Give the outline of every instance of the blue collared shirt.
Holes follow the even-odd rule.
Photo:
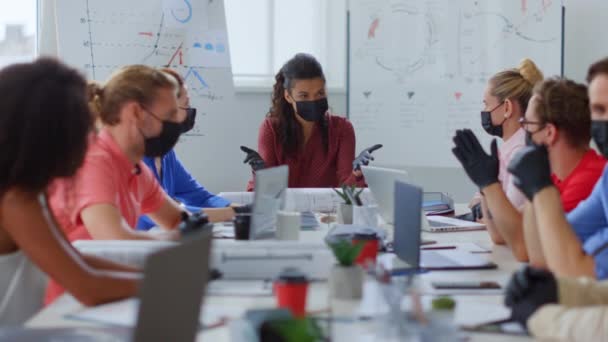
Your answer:
[[[608,167],[607,167],[588,198],[580,203],[575,209],[568,214],[567,218],[577,236],[582,243],[585,252],[593,257],[595,261],[596,275],[598,279],[608,279]]]
[[[230,202],[209,192],[192,177],[184,167],[177,157],[174,151],[172,150],[162,158],[162,180],[154,162],[154,158],[145,157],[143,162],[151,169],[163,188],[169,196],[184,204],[189,212],[197,212],[204,208],[218,208],[230,206]],[[148,230],[156,225],[148,216],[141,216],[137,225],[137,230]]]

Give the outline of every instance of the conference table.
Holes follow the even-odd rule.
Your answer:
[[[416,280],[423,298],[433,298],[439,294],[429,285],[434,281],[495,281],[504,288],[514,271],[520,268],[521,264],[514,259],[510,250],[504,246],[493,245],[486,231],[469,231],[471,232],[423,233],[423,239],[436,241],[435,246],[463,244],[479,246],[480,251],[475,252],[499,265],[496,269],[486,270],[446,271],[434,271],[419,275]],[[343,319],[333,321],[330,330],[332,341],[372,341],[381,340],[376,337],[375,325],[368,320],[357,319],[361,304],[361,300],[338,300],[330,298],[327,282],[313,282],[310,287],[307,302],[307,310],[314,313],[331,312],[332,317],[339,317]],[[502,307],[503,297],[501,291],[475,290],[447,291],[456,302],[456,316],[465,318],[491,316],[494,309]],[[64,295],[27,322],[26,326],[33,328],[79,327],[99,327],[99,324],[68,319],[65,315],[82,309],[82,305],[69,295]],[[230,311],[243,312],[248,309],[271,308],[276,306],[275,298],[271,296],[218,296],[212,295],[205,298],[203,307],[208,306]],[[527,337],[489,333],[478,333],[462,332],[468,341],[521,341],[531,339]],[[202,330],[198,336],[198,340],[213,341],[231,341],[229,323],[215,328]],[[300,241],[315,242],[322,241],[331,227],[329,224],[322,224],[319,229],[312,231],[302,231],[300,237]],[[460,204],[457,208],[464,207]]]

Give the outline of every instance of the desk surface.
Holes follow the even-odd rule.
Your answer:
[[[463,242],[472,242],[492,252],[483,255],[497,264],[498,268],[494,270],[470,271],[440,271],[427,273],[420,276],[421,288],[429,287],[432,280],[455,281],[469,281],[474,280],[495,281],[505,286],[513,271],[521,266],[513,257],[510,250],[502,246],[493,246],[486,231],[450,233],[424,233],[422,237],[444,244]],[[42,311],[28,322],[26,326],[39,328],[46,327],[78,327],[95,326],[94,324],[65,319],[64,315],[79,309],[81,305],[71,297],[66,295]],[[359,301],[338,301],[329,299],[327,282],[313,283],[309,292],[307,307],[309,311],[315,311],[331,309],[336,315],[353,317],[359,305]],[[275,306],[274,297],[226,297],[210,296],[205,299],[205,303],[215,306],[240,309],[267,308]],[[332,333],[335,341],[365,341],[370,340],[370,327],[365,324],[341,323],[333,326]],[[473,292],[473,294],[459,295],[454,295],[458,305],[463,310],[478,310],[480,305],[501,303],[503,299],[501,295],[485,295]],[[228,327],[223,327],[202,331],[198,337],[207,341],[230,341],[230,336]],[[512,336],[488,334],[472,334],[470,341],[503,341],[526,340],[528,338],[516,338]],[[328,229],[328,224],[322,224],[321,230],[301,232],[301,241],[320,241],[325,235]]]

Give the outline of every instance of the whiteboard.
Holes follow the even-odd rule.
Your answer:
[[[192,105],[198,109],[196,124],[193,130],[182,137],[176,149],[180,158],[196,178],[205,183],[222,184],[238,183],[244,189],[249,169],[241,164],[243,157],[238,149],[239,138],[247,128],[236,119],[234,108],[234,90],[223,0],[57,0],[56,7],[58,54],[63,61],[82,70],[91,80],[106,81],[112,72],[125,65],[142,64],[158,67],[169,66],[182,74],[188,86]],[[225,147],[235,152],[230,154],[217,152],[218,147]],[[240,172],[224,172],[239,165]]]
[[[483,108],[483,92],[489,78],[500,70],[516,67],[523,58],[531,58],[547,76],[561,74],[562,36],[562,3],[555,0],[349,0],[349,116],[356,130],[358,150],[379,143],[384,144],[384,148],[378,151],[377,161],[394,166],[453,167],[460,166],[452,153],[452,137],[456,129],[472,128],[487,147],[491,139],[481,128],[480,112]]]

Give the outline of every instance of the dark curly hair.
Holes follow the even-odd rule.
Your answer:
[[[272,105],[267,116],[272,119],[273,124],[278,133],[281,142],[283,146],[284,157],[292,157],[297,154],[303,144],[303,134],[301,126],[296,119],[294,110],[291,104],[285,99],[284,94],[285,90],[291,91],[296,80],[305,80],[317,78],[325,79],[321,64],[311,55],[303,53],[299,53],[285,63],[279,72],[275,75],[275,82],[271,99]],[[320,124],[323,147],[327,153],[328,148],[328,124],[327,119],[324,115],[317,124]]]
[[[93,119],[88,109],[86,93],[87,85],[85,79],[75,70],[53,59],[42,58],[32,63],[12,65],[0,71],[0,138],[0,144],[3,148],[0,154],[0,195],[15,187],[27,192],[39,192],[44,190],[54,178],[73,176],[83,162],[87,147],[88,135],[92,127]]]

